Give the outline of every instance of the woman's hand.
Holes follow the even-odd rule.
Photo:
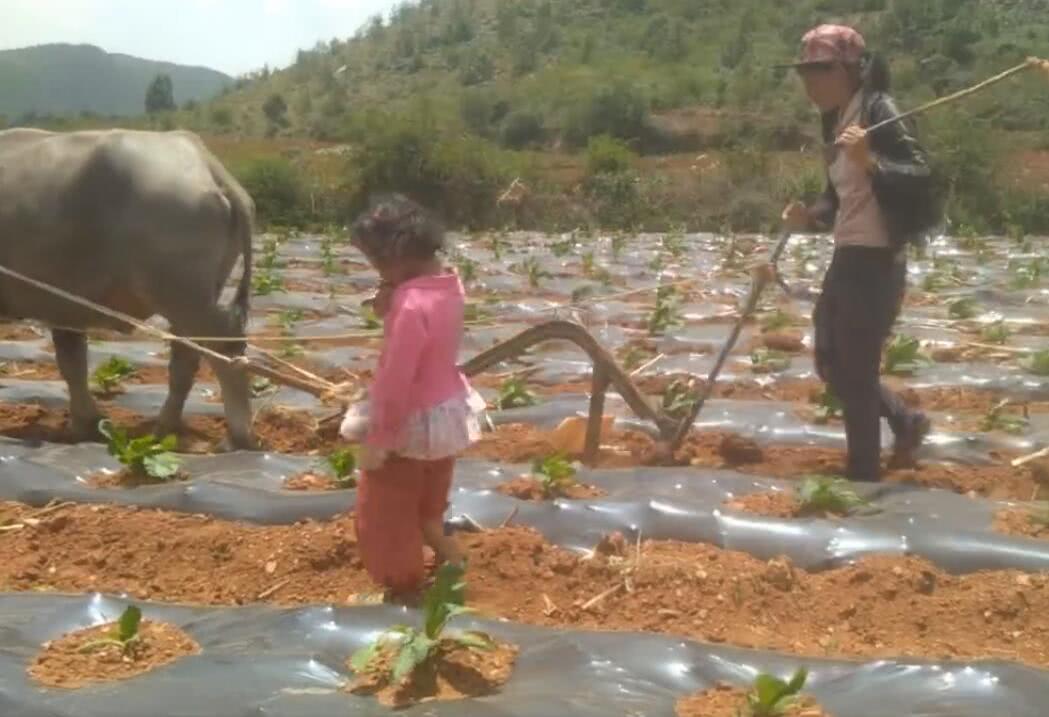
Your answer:
[[[788,205],[784,210],[781,217],[784,228],[793,232],[798,232],[807,230],[812,224],[811,214],[804,203],[795,201]]]
[[[842,148],[849,160],[853,162],[865,170],[870,170],[874,165],[874,160],[870,150],[870,145],[867,131],[858,125],[853,124],[846,128],[835,143]]]

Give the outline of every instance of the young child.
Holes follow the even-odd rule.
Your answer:
[[[433,549],[439,561],[461,565],[464,559],[455,539],[444,535],[444,523],[456,455],[480,437],[479,415],[485,405],[458,369],[457,358],[463,330],[464,290],[458,276],[444,268],[437,254],[444,246],[443,230],[423,208],[400,195],[381,200],[352,226],[351,242],[380,274],[381,282],[373,309],[384,321],[384,344],[366,406],[351,407],[340,431],[347,440],[362,442],[359,460],[362,474],[356,502],[358,547],[366,570],[391,598],[412,597],[424,583],[423,542]]]

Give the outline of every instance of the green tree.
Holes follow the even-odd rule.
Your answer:
[[[152,114],[176,110],[173,88],[173,84],[170,76],[162,73],[157,75],[148,87],[145,99],[145,108],[147,113]]]
[[[280,93],[275,93],[270,95],[264,103],[262,109],[265,116],[270,123],[275,126],[282,127],[287,125],[287,115],[288,107],[286,102]]]
[[[300,224],[303,218],[303,180],[296,168],[288,161],[282,158],[261,158],[235,168],[235,175],[254,200],[260,220],[265,223],[278,223],[288,225]]]

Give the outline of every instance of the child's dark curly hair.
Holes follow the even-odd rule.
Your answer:
[[[357,219],[351,227],[351,243],[363,251],[373,261],[381,265],[386,265],[407,259],[424,261],[432,258],[444,248],[445,241],[444,230],[439,221],[421,205],[399,194],[375,198],[371,204],[371,208]]]

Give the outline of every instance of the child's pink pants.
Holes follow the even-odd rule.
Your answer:
[[[356,527],[359,552],[366,570],[375,582],[394,593],[409,593],[421,588],[425,577],[423,523],[442,519],[447,508],[455,462],[455,457],[429,461],[390,456],[381,469],[364,472],[358,489],[356,511]]]

